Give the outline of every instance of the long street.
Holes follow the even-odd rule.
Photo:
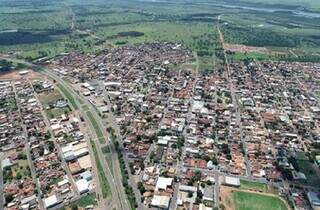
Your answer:
[[[60,84],[65,87],[75,100],[76,103],[80,110],[79,111],[84,114],[83,116],[93,129],[93,131],[95,130],[90,120],[85,113],[89,110],[84,110],[82,105],[79,101],[79,99],[86,104],[86,105],[92,113],[94,117],[98,123],[100,128],[103,132],[104,136],[108,136],[105,129],[103,129],[103,123],[96,111],[92,106],[85,98],[74,91],[73,88],[62,79],[58,76],[51,72],[47,69],[42,67],[26,61],[10,57],[11,56],[1,55],[0,58],[2,58],[10,61],[17,62],[24,64],[34,69],[38,69],[40,67],[41,69],[40,73],[50,77]],[[119,166],[115,172],[114,179],[111,172],[111,171],[103,154],[101,150],[102,146],[99,141],[95,141],[98,145],[97,149],[100,161],[102,162],[104,166],[108,166],[104,170],[105,173],[109,182],[113,197],[112,201],[113,201],[118,208],[116,209],[123,209],[125,210],[130,209],[126,197],[126,195],[123,188],[121,178],[122,178]],[[113,165],[119,165],[118,159],[117,155],[114,150],[110,150],[114,160],[116,160]],[[111,142],[109,140],[108,144]],[[117,192],[120,190],[122,192]]]
[[[40,100],[36,93],[32,84],[30,81],[28,81],[29,83],[32,87],[34,91],[34,95],[37,101],[37,102],[41,108],[41,113],[47,128],[48,128],[51,138],[50,140],[54,143],[54,145],[57,150],[58,156],[60,157],[62,164],[63,169],[66,171],[68,178],[69,182],[70,181],[73,191],[76,194],[74,195],[79,195],[79,192],[77,187],[75,183],[70,170],[63,156],[63,154],[60,146],[56,140],[54,133],[51,128],[51,126],[43,107]]]
[[[113,178],[112,174],[105,157],[101,149],[106,145],[99,141],[95,141],[97,145],[97,149],[99,158],[103,165],[108,167],[104,168],[105,173],[109,182],[113,197],[112,201],[113,201],[118,208],[116,209],[129,209],[129,207],[124,190],[122,184],[121,177],[121,173],[118,158],[114,148],[110,140],[106,143],[110,150],[112,158],[115,176]],[[90,111],[97,122],[100,129],[105,137],[109,136],[104,127],[103,123],[100,117],[92,106],[92,104],[87,101],[84,97],[78,94],[63,80],[61,78],[45,69],[43,72],[58,82],[65,87],[68,91],[74,98],[80,110],[87,122],[91,122],[87,115],[87,112]],[[80,99],[86,106],[90,110],[84,110],[82,104],[76,99]],[[95,129],[92,123],[88,123],[94,132]]]
[[[27,139],[28,139],[28,134],[26,126],[23,121],[22,117],[21,108],[19,103],[17,103],[17,106],[20,118],[22,128],[23,132],[23,135],[25,139],[25,149],[29,166],[32,179],[36,186],[37,190],[37,197],[39,204],[39,206],[40,210],[42,210],[44,209],[44,205],[42,200],[41,198],[42,192],[40,184],[37,178],[36,172],[31,155],[31,150],[30,145]],[[19,101],[18,98],[17,92],[15,88],[15,85],[13,85],[15,96],[16,101]]]

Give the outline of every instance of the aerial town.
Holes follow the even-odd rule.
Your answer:
[[[83,129],[81,128],[80,119],[68,107],[68,103],[54,87],[52,83],[47,80],[35,80],[31,81],[24,78],[13,81],[0,81],[1,95],[1,149],[3,153],[1,164],[3,171],[3,179],[4,209],[49,209],[52,207],[58,208],[80,196],[87,194],[95,190],[95,183],[93,180],[92,163],[88,147]]]
[[[42,64],[45,73],[39,73],[38,78],[34,78],[33,71],[20,72],[16,79],[3,79],[0,83],[1,110],[0,117],[1,166],[3,170],[3,205],[5,210],[36,209],[74,209],[71,204],[89,196],[94,196],[94,204],[78,207],[84,209],[158,209],[197,210],[234,209],[230,201],[232,196],[248,193],[271,197],[278,202],[273,209],[292,209],[303,210],[320,209],[320,94],[320,64],[309,63],[265,61],[261,62],[249,60],[218,65],[212,73],[200,72],[196,63],[197,59],[193,53],[179,44],[156,42],[108,48],[98,55],[85,54],[74,52],[57,57]]]

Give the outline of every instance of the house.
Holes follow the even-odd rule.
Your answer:
[[[9,168],[14,165],[10,159],[8,158],[4,158],[6,159],[3,159],[1,163],[2,169],[2,170],[6,168]]]
[[[54,194],[48,197],[43,200],[45,208],[47,209],[55,206],[59,204],[60,203],[62,202],[60,201],[59,201],[56,195]]]
[[[180,185],[177,197],[177,205],[182,206],[185,204],[183,203],[194,203],[196,199],[197,195],[197,187],[184,185]]]
[[[170,187],[172,184],[173,183],[173,179],[172,178],[160,177],[159,177],[157,181],[156,188],[154,188],[158,191],[159,190],[164,190],[164,191],[168,188],[166,187]]]
[[[240,185],[240,179],[236,177],[233,177],[227,176],[226,175],[224,184],[230,186],[239,187]]]
[[[76,185],[79,192],[81,194],[85,193],[89,191],[89,184],[87,180],[85,179],[81,179],[77,181],[76,180]]]
[[[151,203],[151,207],[153,207],[161,209],[169,209],[170,199],[172,199],[168,196],[154,195],[152,200]]]
[[[82,178],[83,179],[87,180],[88,181],[92,180],[92,175],[91,171],[85,171],[80,174],[80,175]]]
[[[318,194],[314,192],[311,192],[311,191],[307,193],[307,196],[309,201],[312,206],[316,207],[320,207],[320,198]]]
[[[206,201],[214,201],[214,187],[212,186],[206,186],[203,190],[203,200]]]

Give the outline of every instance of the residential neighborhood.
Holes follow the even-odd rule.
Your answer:
[[[3,181],[4,209],[12,210],[17,209],[56,209],[83,195],[94,192],[96,184],[93,177],[93,168],[88,146],[84,135],[84,131],[80,128],[79,119],[71,110],[60,115],[58,111],[51,111],[54,109],[60,109],[68,104],[63,105],[63,98],[58,98],[57,101],[53,101],[56,108],[44,107],[48,101],[48,95],[59,94],[52,83],[46,80],[28,80],[23,79],[12,81],[1,81],[1,149],[3,154],[1,164],[3,171]],[[50,100],[56,99],[49,96]]]
[[[4,203],[5,209],[59,209],[91,194],[96,196],[95,209],[161,209],[196,210],[233,209],[230,198],[244,194],[271,197],[280,208],[295,209],[319,209],[320,177],[319,163],[320,117],[319,89],[320,65],[308,63],[260,62],[250,60],[217,66],[213,74],[201,73],[197,66],[197,56],[180,44],[172,43],[147,43],[107,49],[99,55],[86,55],[78,52],[62,55],[45,64],[45,75],[38,79],[28,79],[28,73],[20,75],[21,79],[1,81],[1,139]]]
[[[77,53],[66,55],[52,61],[48,66],[54,73],[66,79],[78,94],[89,102],[105,121],[107,128],[111,127],[123,149],[122,154],[132,177],[129,181],[140,193],[136,193],[138,208],[185,209],[203,209],[217,207],[221,201],[220,189],[223,185],[239,187],[242,179],[247,179],[274,187],[283,198],[291,202],[293,206],[300,206],[296,199],[302,199],[304,204],[303,208],[308,209],[312,208],[306,196],[309,192],[319,193],[319,154],[317,149],[319,138],[319,99],[316,93],[319,86],[319,65],[308,63],[262,62],[248,61],[241,63],[231,63],[226,71],[223,66],[218,66],[214,74],[207,75],[190,66],[197,60],[192,53],[178,44],[170,43],[153,43],[112,48],[97,56],[87,56]],[[294,193],[303,186],[302,194]],[[178,65],[184,62],[191,65]],[[307,169],[303,162],[312,168]]]

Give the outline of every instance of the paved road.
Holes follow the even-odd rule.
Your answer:
[[[73,191],[76,194],[74,195],[79,195],[79,192],[77,187],[75,183],[71,172],[63,156],[63,154],[60,146],[56,140],[56,137],[54,136],[54,132],[52,131],[51,126],[43,107],[41,102],[38,97],[31,82],[29,80],[29,84],[32,86],[34,93],[34,95],[37,101],[37,102],[41,108],[41,113],[47,128],[51,136],[51,139],[50,139],[54,144],[54,145],[57,150],[58,155],[60,158],[62,165],[62,167],[65,171],[71,184]]]
[[[129,162],[127,156],[124,151],[125,151],[122,140],[123,139],[120,132],[120,127],[116,122],[116,118],[111,110],[111,103],[109,97],[109,95],[104,86],[101,80],[98,83],[100,88],[103,90],[103,95],[104,99],[107,103],[108,107],[108,113],[107,122],[114,130],[117,137],[117,141],[119,142],[119,148],[123,157],[124,158],[127,171],[130,173],[130,170],[128,162]],[[143,204],[140,202],[141,198],[140,192],[138,189],[137,184],[133,178],[133,176],[129,176],[129,180],[128,181],[130,185],[133,189],[138,206],[137,209],[142,210],[145,208]]]
[[[28,132],[25,124],[22,118],[21,108],[19,103],[17,103],[18,110],[20,118],[21,124],[23,131],[23,135],[25,139],[25,148],[27,156],[28,164],[30,168],[31,176],[36,186],[37,190],[37,197],[39,205],[40,210],[42,210],[44,209],[44,205],[41,196],[42,198],[42,192],[39,181],[38,181],[35,168],[31,156],[31,150],[30,145],[28,141]],[[15,93],[15,97],[16,101],[19,101],[18,97],[17,92],[14,85],[13,84],[13,88]]]
[[[113,178],[111,171],[109,167],[104,167],[104,171],[106,175],[109,182],[113,197],[112,201],[117,205],[117,209],[130,209],[127,201],[125,192],[123,188],[121,178],[121,173],[118,158],[114,148],[111,141],[107,141],[107,146],[109,146],[111,153],[113,164],[115,176]],[[72,94],[80,110],[83,109],[82,106],[77,99],[80,98],[85,104],[89,109],[88,111],[90,111],[97,122],[100,128],[104,135],[104,136],[108,136],[108,133],[107,133],[101,118],[100,118],[95,109],[90,102],[88,102],[86,98],[76,93],[66,82],[56,75],[52,73],[47,70],[42,71],[54,79],[62,85],[68,90],[70,94]],[[101,149],[106,144],[102,144],[98,141],[95,141],[97,145],[97,149],[99,158],[103,165],[109,166]],[[86,121],[91,122],[85,113],[85,110],[82,110],[83,116],[86,120]],[[90,127],[94,131],[93,124],[89,123]]]
[[[3,190],[4,190],[3,176],[2,163],[3,158],[3,154],[1,151],[0,156],[0,209],[3,208],[4,202]]]
[[[125,193],[122,186],[120,168],[116,169],[117,174],[114,179],[110,170],[107,166],[104,171],[111,186],[111,190],[113,195],[112,201],[117,205],[117,209],[122,209],[126,210],[129,209],[128,204]],[[66,88],[70,94],[74,97],[77,104],[82,112],[82,106],[77,99],[81,98],[89,107],[93,106],[85,99],[77,93],[71,88],[69,84],[68,84],[58,76],[54,74],[47,69],[42,67],[29,62],[11,57],[6,55],[0,55],[0,58],[2,58],[10,61],[17,62],[24,64],[32,68],[36,69],[39,67],[43,68],[42,69],[41,73],[51,77],[54,79]],[[99,140],[95,142],[98,144],[97,149],[99,158],[103,165],[108,166],[107,162],[102,153],[100,144]],[[99,126],[103,128],[103,123],[99,116],[97,117],[96,109],[91,109],[94,116],[98,122]],[[117,158],[117,154],[111,150],[112,152],[113,159],[116,159],[116,163],[120,164],[119,163]],[[101,129],[104,133],[106,137],[107,135],[105,129]],[[86,115],[82,116],[85,117],[87,122],[90,122]],[[91,123],[88,124],[92,127]],[[117,185],[115,180],[117,180]],[[120,190],[123,192],[118,192]]]

